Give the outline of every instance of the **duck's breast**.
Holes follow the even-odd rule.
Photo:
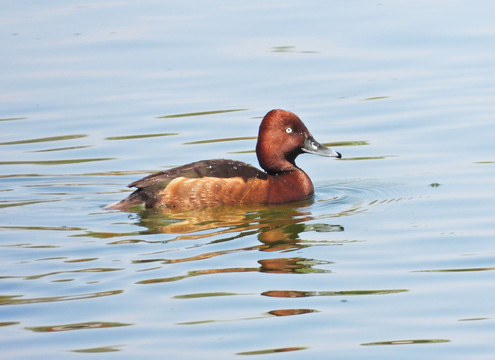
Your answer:
[[[269,176],[268,197],[268,203],[281,203],[304,200],[312,196],[314,192],[314,188],[310,178],[305,172],[299,169],[298,169],[277,175]]]

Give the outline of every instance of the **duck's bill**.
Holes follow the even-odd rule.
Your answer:
[[[302,148],[302,151],[312,154],[323,156],[340,158],[342,157],[340,153],[319,143],[310,135],[306,135],[306,139]]]

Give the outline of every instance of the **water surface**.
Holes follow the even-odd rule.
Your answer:
[[[495,333],[494,251],[495,149],[493,144],[495,75],[493,5],[490,1],[432,3],[424,1],[357,2],[254,1],[246,4],[221,1],[177,3],[156,1],[11,3],[4,8],[0,34],[2,42],[0,104],[0,341],[3,355],[8,359],[147,358],[229,359],[239,357],[298,359],[491,359],[495,350],[492,339]],[[317,192],[312,200],[280,206],[227,207],[173,214],[150,211],[135,213],[102,210],[102,206],[129,195],[127,184],[150,173],[201,159],[230,158],[257,165],[254,149],[260,118],[273,107],[297,112],[318,141],[332,146],[345,156],[340,160],[302,155],[297,162],[312,178]]]

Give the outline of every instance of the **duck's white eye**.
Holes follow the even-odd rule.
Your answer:
[[[293,129],[292,131],[292,127],[291,129],[290,127],[286,129],[286,133],[292,133]]]

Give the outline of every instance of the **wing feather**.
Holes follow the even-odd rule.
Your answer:
[[[241,177],[246,181],[253,178],[266,179],[268,174],[246,163],[232,160],[216,159],[214,160],[206,160],[195,162],[168,170],[163,171],[147,176],[128,185],[130,187],[135,187],[139,189],[150,187],[164,188],[173,180],[178,177],[193,178],[211,177],[226,178]]]

